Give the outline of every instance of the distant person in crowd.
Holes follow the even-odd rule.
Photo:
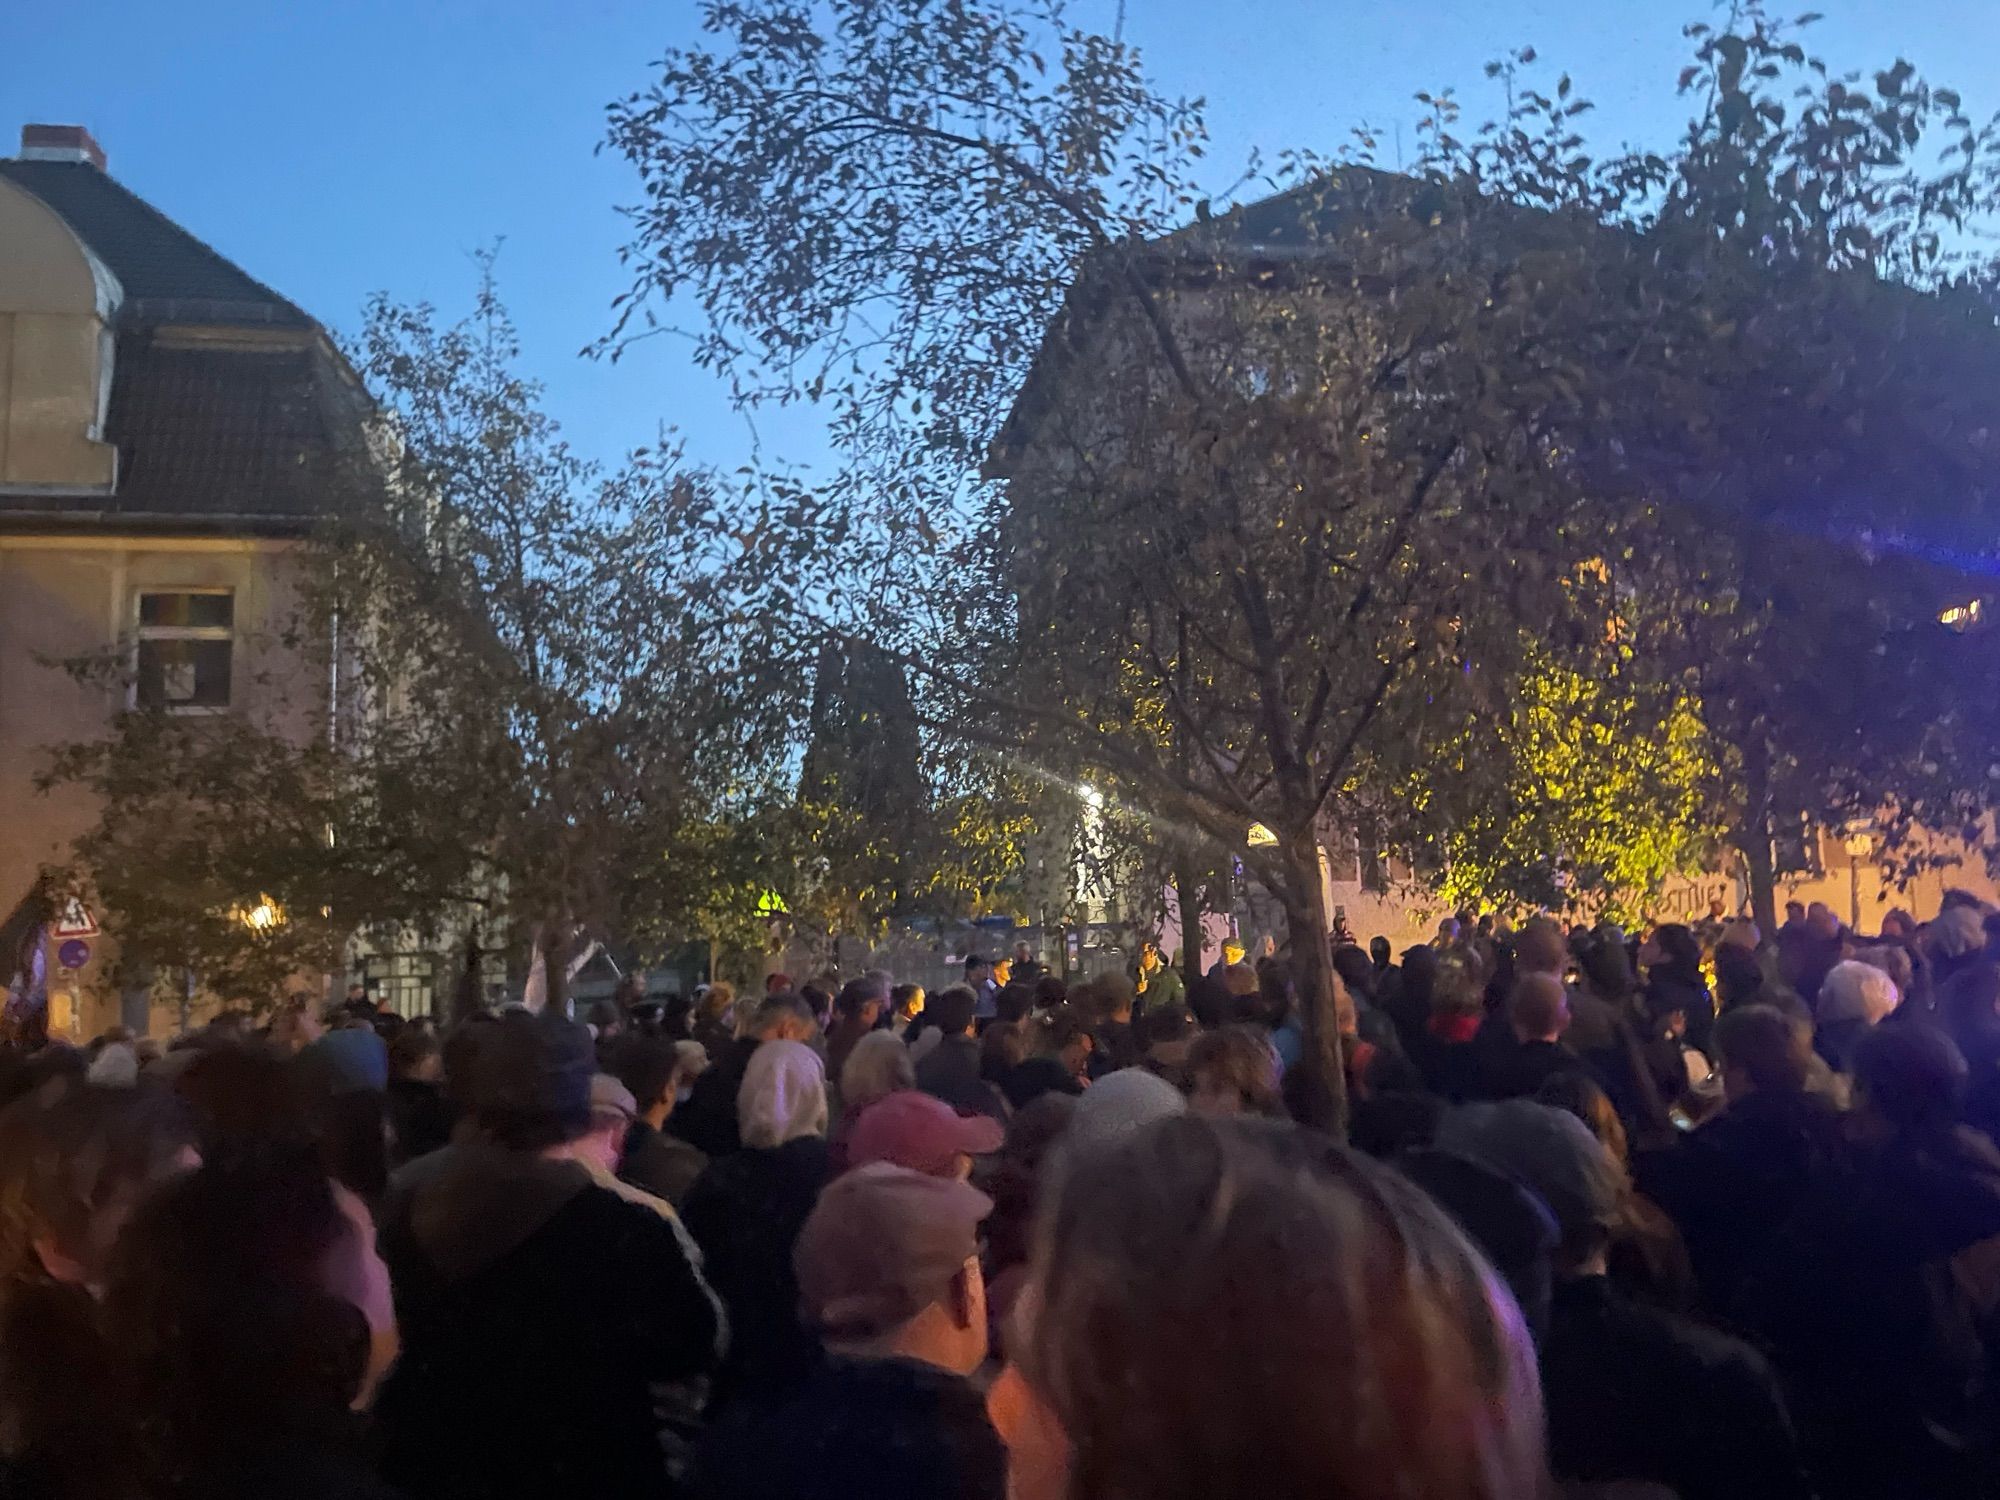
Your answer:
[[[1535,1093],[1549,1077],[1566,1072],[1588,1072],[1587,1064],[1562,1041],[1571,1021],[1568,995],[1560,978],[1548,972],[1524,972],[1515,981],[1506,1006],[1510,1044],[1490,1047],[1477,1059],[1475,1090],[1482,1099],[1497,1100],[1524,1097]]]
[[[1193,1042],[1201,1032],[1192,1013],[1186,1009],[1148,1013],[1139,1029],[1145,1049],[1138,1066],[1156,1074],[1185,1092],[1192,1086],[1188,1073],[1188,1062]]]
[[[1177,1007],[1185,1001],[1185,985],[1179,971],[1166,961],[1156,941],[1149,939],[1141,941],[1132,987],[1139,1005],[1146,1009]]]
[[[393,1183],[383,1216],[381,1244],[393,1278],[405,1349],[381,1399],[384,1474],[397,1489],[426,1497],[659,1496],[669,1483],[660,1429],[648,1388],[703,1377],[715,1368],[722,1327],[719,1309],[679,1226],[593,1180],[569,1149],[596,1129],[590,1101],[596,1054],[585,1028],[558,1018],[515,1013],[495,1026],[477,1050],[466,1092],[478,1136],[406,1166]],[[605,1298],[604,1287],[643,1289],[645,1294]]]
[[[1105,975],[1094,991],[1095,1004],[1091,1022],[1092,1048],[1088,1067],[1092,1077],[1138,1064],[1142,1051],[1134,1021],[1136,998],[1132,986],[1123,975]],[[1177,997],[1167,1008],[1175,1012],[1183,1008]]]
[[[691,1038],[702,1044],[711,1058],[719,1058],[738,1037],[738,1023],[754,1013],[754,1007],[747,1002],[741,1007],[737,1006],[734,988],[725,982],[717,982],[707,986],[697,994],[691,1025]],[[766,992],[766,999],[791,992],[788,984],[784,989]]]
[[[1024,940],[1016,944],[1011,966],[1011,979],[1017,983],[1034,984],[1047,975],[1047,966],[1035,957],[1029,943]]]
[[[1741,1005],[1755,1002],[1769,981],[1755,936],[1755,928],[1749,926],[1750,942],[1730,941],[1733,935],[1748,925],[1738,923],[1725,930],[1724,940],[1717,944],[1713,959],[1716,976],[1716,998],[1719,1011],[1725,1012]]]
[[[712,1064],[695,1082],[687,1103],[676,1111],[671,1122],[672,1131],[713,1159],[739,1149],[740,1137],[736,1110],[743,1080],[756,1051],[768,1041],[807,1042],[818,1034],[817,1022],[809,1004],[801,996],[786,994],[767,999],[757,1010],[746,1035],[725,1044],[721,1053],[708,1052]]]
[[[325,1028],[310,1004],[302,999],[283,1004],[272,1019],[269,1030],[269,1040],[273,1049],[286,1056],[295,1056],[324,1034]]]
[[[1385,1001],[1384,1009],[1395,1028],[1401,1050],[1414,1059],[1424,1051],[1429,1030],[1434,981],[1437,973],[1438,957],[1436,950],[1424,943],[1406,948],[1397,971],[1397,981],[1392,994]]]
[[[851,1119],[876,1100],[896,1091],[915,1087],[915,1075],[908,1048],[894,1032],[879,1032],[863,1039],[849,1054],[842,1071],[841,1096],[844,1102],[844,1118]]]
[[[1240,939],[1232,937],[1224,940],[1217,961],[1210,969],[1206,977],[1219,982],[1226,971],[1232,967],[1244,963],[1247,957],[1246,947]]]
[[[1666,1127],[1666,1105],[1647,1066],[1640,1031],[1646,1013],[1643,996],[1624,943],[1590,935],[1578,955],[1580,982],[1566,993],[1572,1020],[1562,1040],[1584,1061],[1630,1128],[1657,1131]],[[1539,922],[1525,924],[1517,941],[1517,970],[1552,973]]]
[[[981,1077],[988,1083],[1005,1092],[1007,1080],[1013,1069],[1027,1058],[1031,1042],[1029,1032],[1030,1022],[1023,1019],[997,1019],[989,1024],[978,1038],[981,1049]]]
[[[1727,1106],[1721,1114],[1668,1149],[1643,1155],[1636,1163],[1641,1189],[1670,1215],[1684,1235],[1705,1304],[1713,1313],[1750,1327],[1756,1326],[1758,1289],[1779,1240],[1808,1196],[1828,1191],[1844,1172],[1849,1154],[1838,1114],[1824,1097],[1806,1091],[1812,1054],[1809,1030],[1774,1007],[1751,1004],[1732,1011],[1717,1023],[1715,1039]]]
[[[874,1031],[889,1004],[891,986],[884,976],[869,974],[847,982],[836,997],[833,1024],[826,1038],[826,1059],[829,1078],[837,1083],[847,1057],[862,1038]]]
[[[1429,983],[1418,987],[1420,993],[1427,991],[1430,1003],[1425,1025],[1411,1054],[1428,1088],[1448,1101],[1459,1102],[1476,1095],[1481,1055],[1477,1040],[1485,1014],[1483,995],[1485,977],[1475,956],[1460,950],[1445,954],[1430,973]],[[1412,976],[1410,966],[1405,962],[1406,985]]]
[[[1388,976],[1396,967],[1392,960],[1392,945],[1386,936],[1377,935],[1370,938],[1367,948],[1371,962],[1376,970],[1378,990],[1382,987]]]
[[[940,1036],[936,1044],[916,1062],[916,1086],[938,1097],[962,1113],[980,1113],[1004,1120],[1006,1107],[999,1093],[983,1078],[981,1047],[974,1034],[977,1000],[970,988],[955,986],[930,998],[925,1014],[927,1021],[934,1025]]]
[[[1842,930],[1838,919],[1824,903],[1812,902],[1805,910],[1796,925],[1789,920],[1777,936],[1777,957],[1782,977],[1811,1006],[1816,1005],[1820,988],[1826,975],[1842,957]]]
[[[1313,1136],[1276,1125],[1179,1118],[1073,1155],[1047,1210],[1027,1303],[1033,1310],[1021,1371],[1072,1446],[1071,1496],[1143,1496],[1153,1500],[1348,1493],[1364,1474],[1368,1493],[1525,1500],[1547,1494],[1534,1354],[1507,1296],[1455,1225],[1411,1183]],[[1226,1288],[1232,1337],[1219,1342],[1200,1316],[1160,1316],[1162,1308],[1209,1308]]]
[[[836,982],[826,985],[810,981],[799,989],[798,996],[806,1005],[814,1021],[816,1036],[822,1036],[832,1025],[834,998],[839,986]]]
[[[690,1088],[707,1064],[699,1043],[670,1041],[662,1037],[632,1037],[620,1048],[616,1058],[617,1076],[634,1101],[635,1116],[625,1134],[617,1174],[623,1180],[678,1208],[707,1165],[707,1157],[695,1146],[666,1130],[683,1088]]]
[[[1884,969],[1854,958],[1833,965],[1821,985],[1816,1010],[1815,1048],[1831,1069],[1844,1074],[1850,1070],[1850,1057],[1855,1046],[1866,1033],[1894,1013],[1902,1000],[1900,989]]]
[[[911,1039],[907,1032],[915,1023],[925,1007],[926,995],[924,986],[917,984],[902,984],[892,987],[889,1023],[891,1027],[903,1033],[906,1041]]]
[[[1965,982],[1964,976],[1992,966],[1981,913],[1977,908],[1961,905],[1947,907],[1927,926],[1924,941],[1929,963],[1931,981],[1940,1009],[1946,1006],[1955,986]]]
[[[703,1445],[699,1493],[710,1500],[841,1500],[864,1495],[907,1497],[911,1500],[1001,1500],[1008,1492],[1006,1455],[971,1377],[988,1355],[988,1319],[978,1251],[980,1223],[993,1207],[989,1198],[961,1182],[878,1163],[855,1169],[828,1186],[797,1239],[795,1265],[805,1319],[822,1341],[827,1355],[782,1399],[740,1406],[724,1416]]]
[[[1711,1054],[1715,1006],[1702,969],[1702,951],[1692,932],[1685,925],[1670,923],[1656,926],[1642,949],[1641,960],[1646,968],[1645,1000],[1649,1014],[1657,1019],[1676,1014],[1683,1018],[1678,1028],[1689,1044],[1705,1054]]]
[[[1216,1118],[1241,1115],[1283,1118],[1284,1110],[1279,1088],[1279,1061],[1269,1042],[1254,1027],[1234,1026],[1197,1036],[1188,1051],[1186,1065],[1190,1083],[1190,1106],[1196,1113]]]
[[[995,966],[992,960],[982,955],[972,954],[967,957],[964,964],[964,984],[974,995],[974,1019],[992,1019],[996,1013],[996,1001],[1000,986],[995,975]]]
[[[364,1205],[307,1154],[294,1153],[203,1168],[171,1184],[139,1209],[119,1242],[106,1291],[106,1329],[126,1375],[110,1389],[123,1394],[139,1434],[135,1465],[146,1493],[251,1500],[273,1495],[392,1500],[393,1492],[375,1477],[360,1419],[398,1351],[397,1325],[388,1272],[377,1252],[375,1228]]]
[[[445,1146],[450,1138],[455,1114],[443,1091],[443,1047],[433,1032],[406,1026],[388,1048],[387,1117],[390,1134],[390,1161],[397,1166]]]
[[[1054,1059],[1069,1077],[1081,1084],[1089,1082],[1096,1044],[1085,1018],[1072,1007],[1066,1005],[1035,1017],[1029,1024],[1030,1056],[1037,1059]]]
[[[813,1338],[799,1322],[792,1259],[793,1244],[831,1171],[827,1143],[828,1110],[822,1062],[812,1050],[798,1041],[773,1040],[758,1048],[742,1080],[739,1105],[743,1150],[712,1162],[685,1199],[682,1216],[701,1249],[729,1316],[730,1348],[716,1389],[719,1403],[788,1388],[806,1374],[818,1353]]]
[[[1559,1229],[1553,1298],[1541,1355],[1552,1467],[1558,1478],[1573,1483],[1650,1482],[1664,1485],[1683,1500],[1756,1500],[1813,1495],[1785,1405],[1769,1366],[1747,1345],[1625,1296],[1608,1275],[1609,1250],[1627,1188],[1623,1172],[1610,1153],[1573,1114],[1525,1100],[1467,1107],[1448,1120],[1438,1144],[1506,1172],[1534,1190],[1554,1213]]]

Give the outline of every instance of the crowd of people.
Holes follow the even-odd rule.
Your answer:
[[[635,987],[578,1021],[516,1007],[436,1028],[380,1012],[360,989],[331,1013],[226,1014],[164,1049],[120,1034],[0,1056],[0,1500],[586,1497],[1112,1500],[1330,1496],[1500,1500],[1623,1495],[1698,1500],[1986,1496],[2000,1473],[2000,915],[1955,892],[1926,924],[1895,912],[1868,938],[1814,906],[1767,935],[1742,918],[1625,931],[1463,913],[1398,955],[1382,940],[1336,952],[1349,1141],[1321,1131],[1328,1096],[1286,957],[1231,947],[1200,975],[1148,946],[1133,971],[1064,981],[1023,951],[932,995],[880,972],[653,1004]]]

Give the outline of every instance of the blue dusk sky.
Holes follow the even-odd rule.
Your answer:
[[[577,356],[609,326],[609,302],[626,285],[615,255],[625,230],[615,205],[634,196],[634,178],[622,159],[594,154],[606,101],[646,85],[654,59],[697,34],[696,0],[73,0],[69,5],[0,4],[0,128],[11,141],[23,121],[87,124],[107,150],[112,174],[339,333],[351,330],[370,291],[463,309],[474,279],[469,252],[501,240],[501,287],[521,327],[529,370],[548,386],[548,405],[581,451],[607,458],[673,424],[697,459],[732,465],[750,448],[749,430],[679,343],[655,339],[614,365]],[[1703,0],[1125,0],[1127,30],[1164,88],[1208,98],[1216,185],[1224,185],[1253,146],[1337,148],[1360,120],[1378,128],[1390,164],[1397,126],[1409,141],[1416,91],[1456,85],[1471,121],[1488,115],[1483,63],[1523,44],[1539,50],[1548,78],[1565,69],[1598,107],[1590,128],[1598,143],[1669,141],[1687,117],[1673,84],[1684,57],[1681,24],[1712,14]],[[1976,114],[2000,110],[2000,3],[1975,0],[1798,0],[1827,14],[1811,40],[1836,68],[1875,68],[1904,55],[1935,81],[1955,84]],[[765,453],[791,459],[824,458],[819,424],[809,411],[760,417]],[[1072,0],[1073,13],[1109,24],[1115,0]]]

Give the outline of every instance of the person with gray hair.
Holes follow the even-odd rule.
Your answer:
[[[862,1038],[848,1055],[839,1075],[839,1115],[829,1144],[835,1173],[846,1166],[846,1142],[856,1120],[870,1104],[893,1093],[915,1088],[915,1071],[908,1047],[895,1030],[877,1030]]]

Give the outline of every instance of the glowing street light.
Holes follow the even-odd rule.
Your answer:
[[[237,914],[241,922],[253,932],[261,934],[269,932],[284,921],[283,909],[268,894],[260,893],[258,903],[248,908],[239,908]]]

